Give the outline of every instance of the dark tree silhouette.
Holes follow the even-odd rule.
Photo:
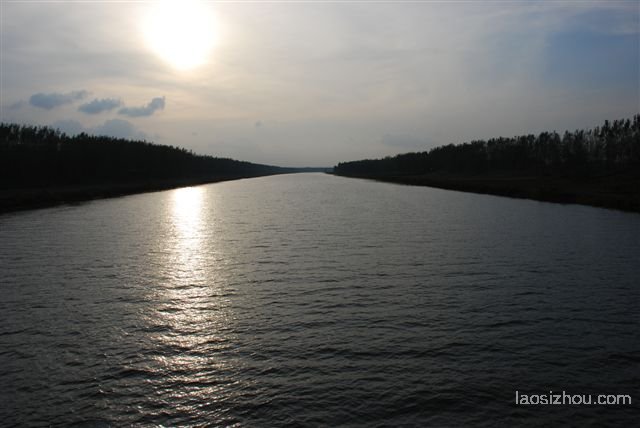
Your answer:
[[[180,148],[155,144],[144,141],[133,141],[102,136],[94,136],[83,133],[72,137],[52,128],[11,124],[0,124],[0,187],[5,189],[22,187],[88,184],[123,183],[139,181],[170,180],[182,179],[189,180],[215,180],[266,175],[294,171],[289,169],[228,159],[197,155],[190,151]]]
[[[452,144],[436,147],[428,151],[417,153],[408,153],[382,159],[371,159],[339,163],[334,169],[335,174],[354,176],[415,175],[439,172],[473,174],[492,172],[516,172],[536,175],[547,174],[560,174],[581,176],[616,172],[640,166],[640,115],[636,115],[631,119],[605,121],[602,127],[586,130],[566,131],[562,137],[556,132],[543,132],[537,136],[529,135],[508,138],[500,137],[487,140],[479,140],[457,145]]]

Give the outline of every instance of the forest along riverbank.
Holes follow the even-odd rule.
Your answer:
[[[626,171],[607,175],[587,177],[490,174],[464,174],[438,173],[407,175],[397,174],[347,174],[333,173],[341,176],[366,179],[410,185],[425,186],[476,193],[491,194],[502,196],[568,204],[579,204],[640,213],[640,171]]]
[[[0,124],[0,212],[4,212],[44,207],[93,199],[118,196],[228,180],[295,172],[301,172],[305,169],[285,168],[216,157],[199,155],[178,147],[154,144],[144,141],[135,141],[83,134],[70,136],[48,127],[25,126],[16,124]]]
[[[587,130],[565,131],[562,136],[556,132],[543,132],[538,135],[524,135],[512,137],[501,137],[435,147],[427,151],[400,154],[379,159],[366,159],[340,163],[334,167],[334,173],[341,176],[364,178],[415,185],[422,185],[462,191],[484,193],[562,203],[575,203],[635,212],[640,212],[640,113],[630,119],[606,120],[602,126]]]

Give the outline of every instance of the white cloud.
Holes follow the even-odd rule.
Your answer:
[[[131,122],[120,119],[109,119],[103,124],[91,129],[90,132],[96,135],[103,135],[112,136],[117,138],[134,139],[146,139],[146,134],[138,130]]]

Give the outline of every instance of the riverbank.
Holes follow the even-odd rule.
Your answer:
[[[0,213],[4,213],[18,211],[43,208],[67,204],[73,204],[91,200],[109,198],[141,193],[160,191],[183,187],[199,185],[232,180],[257,177],[276,174],[246,175],[233,175],[193,179],[140,180],[132,182],[115,182],[80,185],[58,185],[20,188],[0,189]]]
[[[640,171],[626,171],[613,174],[589,177],[512,175],[507,174],[479,175],[471,175],[436,173],[419,175],[369,174],[348,175],[344,174],[335,174],[347,177],[367,179],[401,184],[434,187],[444,189],[528,199],[565,204],[579,204],[592,206],[640,213]]]

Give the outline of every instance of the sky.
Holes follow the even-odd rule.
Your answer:
[[[380,157],[476,139],[595,127],[607,119],[628,118],[640,112],[640,2],[592,1],[412,2],[393,1],[215,2],[44,2],[0,1],[0,121],[53,126],[69,134],[81,132],[150,141],[183,147],[198,153],[284,166],[332,166],[341,161]]]

